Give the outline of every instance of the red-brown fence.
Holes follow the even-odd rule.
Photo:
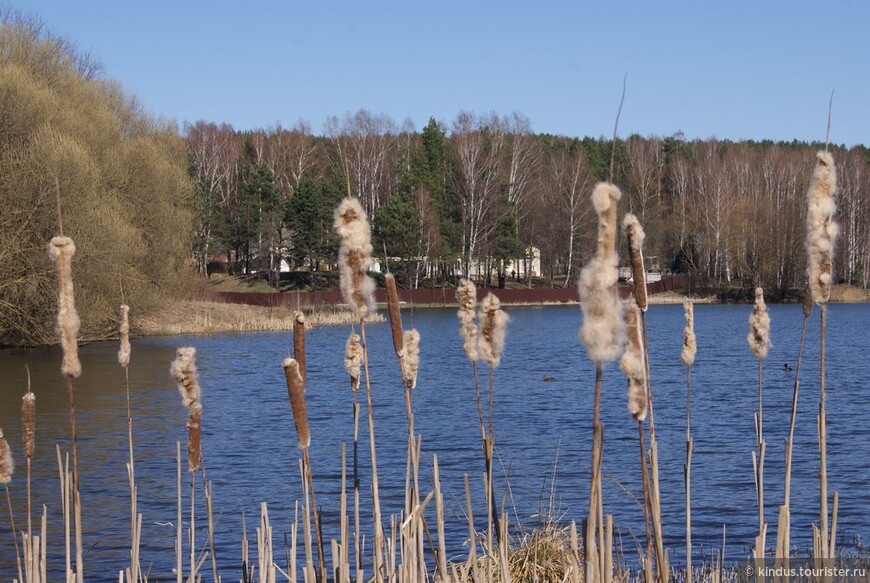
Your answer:
[[[274,307],[285,306],[290,308],[301,307],[310,307],[342,304],[341,291],[334,288],[320,291],[303,291],[272,293],[252,293],[218,292],[219,298],[222,302]],[[482,299],[491,290],[504,304],[576,303],[578,300],[576,286],[565,288],[498,289],[478,288],[478,298]],[[416,290],[400,289],[399,296],[401,301],[418,305],[440,305],[456,303],[454,288],[425,288]],[[688,275],[678,274],[647,285],[648,293],[652,294],[683,289],[688,285]],[[379,288],[376,292],[377,302],[386,302],[385,291]],[[630,295],[632,287],[622,285],[619,292],[624,297]]]

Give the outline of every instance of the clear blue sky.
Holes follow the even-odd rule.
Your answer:
[[[315,133],[321,133],[327,117],[363,108],[392,116],[398,124],[410,117],[418,129],[432,116],[448,124],[460,110],[525,114],[535,131],[575,136],[611,134],[624,73],[629,73],[627,94],[619,134],[669,135],[682,130],[687,138],[823,140],[830,92],[835,90],[832,142],[850,145],[870,142],[870,3],[863,0],[807,0],[557,1],[335,1],[120,0],[29,0],[10,3],[43,18],[51,29],[102,59],[108,74],[139,97],[149,111],[183,122],[201,120],[230,123],[238,130],[307,120]]]

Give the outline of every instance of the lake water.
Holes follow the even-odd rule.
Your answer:
[[[177,346],[195,345],[203,393],[203,452],[214,489],[218,560],[225,579],[239,577],[242,512],[246,513],[252,539],[261,500],[268,502],[278,550],[290,529],[296,499],[301,498],[296,437],[280,360],[293,351],[290,332],[138,339],[133,342],[131,373],[137,477],[143,523],[142,564],[162,581],[174,565],[175,477],[176,441],[186,442],[186,414],[168,370]],[[507,503],[514,525],[532,528],[548,513],[565,520],[584,518],[587,503],[594,368],[576,339],[581,316],[578,307],[511,308],[505,355],[495,374],[495,423],[499,492],[509,484]],[[732,560],[747,554],[755,534],[757,517],[751,457],[755,444],[753,415],[757,407],[757,367],[745,341],[751,306],[698,305],[695,312],[699,349],[693,372],[693,543],[706,557],[721,543],[724,524]],[[471,475],[477,516],[486,516],[480,479],[483,467],[471,368],[462,351],[454,310],[417,310],[412,324],[422,333],[421,366],[414,401],[417,431],[423,435],[422,489],[430,490],[432,454],[438,455],[447,506],[449,556],[458,558],[467,553],[463,474]],[[129,514],[124,376],[116,361],[117,343],[96,343],[81,348],[84,373],[76,383],[86,573],[110,580],[127,563]],[[828,348],[829,490],[841,492],[838,531],[844,545],[854,547],[870,537],[870,447],[864,415],[870,412],[870,390],[866,375],[870,305],[834,305],[829,308]],[[48,505],[51,566],[58,572],[63,560],[55,442],[69,448],[68,402],[57,349],[0,353],[0,423],[17,456],[17,472],[10,489],[19,527],[25,524],[24,466],[20,446],[20,398],[26,389],[25,364],[30,366],[37,402],[37,451],[34,466],[34,506]],[[648,313],[653,388],[660,453],[663,527],[674,565],[683,562],[684,508],[682,467],[685,450],[685,370],[679,359],[684,322],[682,306],[653,306]],[[311,456],[326,541],[337,533],[341,443],[352,443],[352,395],[342,362],[348,327],[324,327],[308,333],[308,408],[312,432]],[[630,561],[643,529],[636,425],[626,411],[625,378],[614,364],[604,370],[602,417],[607,429],[604,462],[605,512],[612,513]],[[783,365],[795,366],[802,317],[800,306],[771,306],[773,344],[764,371],[765,485],[769,545],[774,545],[777,509],[782,500],[783,459],[794,376]],[[404,487],[406,422],[400,381],[387,323],[368,327],[383,515],[400,512]],[[792,543],[810,548],[811,523],[818,518],[817,440],[819,310],[810,321],[799,405],[792,488]],[[0,575],[7,581],[15,566],[5,502],[0,517]],[[363,416],[360,448],[364,504],[368,497],[367,431]],[[405,326],[411,326],[412,314],[404,312]]]

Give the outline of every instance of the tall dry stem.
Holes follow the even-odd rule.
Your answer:
[[[755,420],[757,440],[757,450],[753,455],[758,512],[759,537],[761,537],[766,527],[764,515],[764,458],[766,446],[763,435],[763,384],[762,380],[763,362],[768,353],[770,344],[770,317],[763,296],[763,289],[759,287],[755,289],[755,302],[754,309],[749,319],[750,329],[747,338],[751,350],[757,359],[758,373],[758,409]],[[764,548],[756,549],[756,558],[763,557]]]
[[[691,432],[691,368],[694,362],[697,350],[697,343],[694,328],[694,313],[692,301],[687,299],[684,303],[685,323],[681,359],[686,368],[686,459],[684,465],[685,498],[686,510],[686,571],[687,583],[692,583],[693,574],[692,565],[692,530],[691,507],[691,467],[693,448],[693,438]]]

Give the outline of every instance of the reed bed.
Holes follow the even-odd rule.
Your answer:
[[[390,388],[377,384],[380,371],[369,369],[366,325],[374,315],[373,282],[367,273],[371,262],[370,229],[364,212],[356,199],[346,198],[336,210],[334,227],[342,243],[339,252],[342,291],[351,311],[344,360],[352,395],[335,396],[353,402],[352,453],[341,447],[340,499],[326,500],[336,538],[323,540],[323,514],[318,503],[310,449],[319,429],[309,421],[306,396],[309,383],[319,385],[318,364],[307,362],[305,329],[318,322],[318,315],[272,311],[269,317],[293,332],[293,352],[282,362],[299,448],[300,494],[282,562],[267,504],[262,501],[253,540],[243,515],[238,570],[227,570],[229,550],[221,550],[223,562],[217,560],[212,483],[207,480],[202,444],[203,403],[194,347],[180,347],[170,369],[188,416],[187,469],[191,479],[188,510],[185,516],[182,487],[183,463],[181,442],[176,447],[175,580],[193,583],[209,579],[202,566],[211,558],[211,581],[234,580],[241,571],[243,581],[366,582],[567,581],[578,583],[637,581],[667,583],[671,578],[719,583],[736,579],[737,573],[723,568],[725,550],[699,563],[693,558],[691,506],[692,424],[691,374],[697,349],[692,302],[685,303],[686,322],[680,358],[686,369],[686,455],[684,465],[686,521],[686,569],[679,572],[671,567],[662,526],[659,469],[645,312],[649,303],[643,278],[643,230],[639,220],[630,213],[623,222],[636,284],[633,298],[626,306],[616,295],[618,187],[604,182],[593,188],[592,203],[598,217],[597,251],[581,272],[577,287],[584,318],[579,337],[595,367],[588,513],[584,524],[547,522],[528,532],[513,523],[496,502],[494,462],[496,369],[501,362],[508,320],[496,295],[490,293],[479,302],[475,283],[463,279],[457,288],[459,340],[470,362],[474,392],[467,401],[477,408],[484,465],[481,481],[464,476],[468,543],[463,556],[450,555],[446,536],[446,509],[437,452],[423,452],[423,436],[415,432],[414,391],[429,390],[430,379],[418,378],[421,338],[418,330],[404,328],[395,278],[386,277],[390,331],[403,386]],[[831,156],[820,152],[808,195],[809,207],[807,244],[809,284],[786,449],[784,502],[779,509],[776,558],[787,562],[791,553],[790,481],[804,333],[815,302],[821,309],[821,368],[818,428],[821,469],[819,525],[814,527],[814,557],[833,558],[836,554],[837,493],[828,511],[824,347],[825,316],[832,278],[831,251],[836,230],[832,221],[835,178]],[[604,428],[600,410],[604,364],[618,359],[627,379],[628,410],[638,429],[646,545],[638,545],[640,571],[624,568],[625,550],[613,539],[617,520],[603,511]],[[50,246],[59,271],[58,330],[64,353],[61,369],[70,394],[71,455],[56,448],[63,523],[65,581],[84,579],[73,379],[82,373],[77,356],[77,329],[71,270],[73,240],[58,236]],[[407,421],[407,455],[404,504],[386,515],[379,504],[375,399],[404,399]],[[30,490],[30,472],[36,444],[35,396],[28,385],[22,404],[22,444],[26,466],[27,528],[12,524],[19,581],[43,583],[54,558],[46,556],[47,506],[34,518]],[[139,513],[130,382],[130,308],[121,305],[118,362],[122,369],[127,411],[130,559],[117,573],[122,583],[149,581],[139,549],[143,515]],[[763,390],[762,363],[770,343],[770,321],[760,287],[750,322],[749,345],[758,362],[758,403],[754,465],[759,521],[754,557],[765,557]],[[370,480],[363,481],[358,454],[361,388],[365,389],[370,455]],[[0,481],[6,488],[10,519],[14,522],[11,449],[0,431]],[[473,495],[482,486],[487,527],[478,529]],[[207,541],[197,541],[197,511],[204,502],[208,524]],[[371,495],[371,519],[361,516],[360,497]],[[488,400],[481,385],[479,362],[488,367]],[[432,483],[424,483],[419,469],[431,459]],[[197,501],[197,476],[202,476],[202,500]],[[148,564],[166,557],[147,557]]]

